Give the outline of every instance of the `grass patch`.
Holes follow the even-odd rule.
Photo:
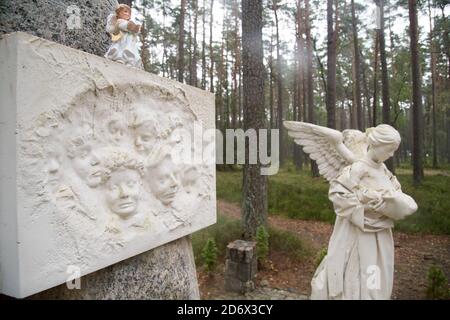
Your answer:
[[[312,248],[304,242],[291,232],[272,228],[269,228],[268,232],[270,236],[269,241],[270,250],[284,253],[293,258],[300,260],[310,256],[312,253]]]
[[[242,239],[242,228],[239,220],[230,218],[218,213],[217,223],[209,227],[194,233],[192,236],[192,242],[196,265],[203,266],[202,251],[206,243],[210,238],[214,239],[218,249],[218,258],[219,260],[225,257],[226,247],[231,241]],[[291,232],[279,230],[272,228],[268,228],[269,238],[269,250],[272,250],[283,253],[295,258],[301,259],[310,255],[311,254],[311,250],[308,245]]]
[[[279,214],[290,218],[308,220],[316,220],[334,223],[335,215],[331,203],[328,199],[328,193],[329,183],[322,178],[312,178],[309,171],[295,172],[289,168],[280,170],[277,175],[269,176],[268,195],[268,204],[269,214]],[[396,230],[418,233],[446,234],[450,236],[450,180],[449,176],[437,175],[427,176],[421,186],[413,187],[411,175],[400,175],[398,177],[402,185],[403,190],[417,201],[419,208],[418,212],[404,220],[396,223]],[[226,201],[241,204],[242,182],[242,173],[238,171],[230,172],[217,172],[217,197]]]
[[[412,196],[416,201],[419,207],[418,212],[403,220],[396,222],[396,229],[411,232],[418,232],[450,235],[450,177],[438,176],[427,176],[424,180],[421,186],[413,187],[411,176],[398,176],[404,192]]]
[[[216,171],[217,176],[216,181],[216,187],[217,197],[226,201],[234,203],[240,203],[242,196],[242,175],[241,171],[231,171],[227,172],[221,171]]]

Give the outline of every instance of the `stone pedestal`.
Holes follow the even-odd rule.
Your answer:
[[[199,299],[195,267],[189,235],[216,222],[214,134],[204,140],[194,133],[215,129],[214,95],[204,91],[49,41],[20,32],[1,36],[0,41],[0,97],[0,252],[0,292],[11,297],[99,299],[117,298],[150,299]],[[64,283],[74,276],[81,276],[81,290],[67,290]],[[196,155],[192,162],[177,159],[178,152],[183,153],[194,149]],[[184,139],[191,133],[198,143],[192,147]]]
[[[244,241],[240,239],[228,244],[226,251],[225,276],[225,288],[230,291],[244,293],[254,290],[254,280],[257,270],[256,242]]]
[[[80,279],[80,289],[69,290],[66,284],[60,285],[32,296],[28,299],[131,299],[156,300],[165,299],[196,300],[200,298],[190,237],[185,237],[144,253],[85,276]]]

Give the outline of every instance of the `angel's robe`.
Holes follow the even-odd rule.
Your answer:
[[[393,221],[403,218],[417,211],[417,205],[413,199],[401,191],[400,185],[395,177],[387,169],[383,164],[367,163],[359,161],[352,165],[344,168],[339,176],[330,182],[329,198],[332,202],[337,216],[333,232],[329,244],[327,254],[317,269],[311,282],[312,288],[311,299],[390,299],[393,285],[394,265],[394,246],[392,233]],[[377,210],[364,208],[361,195],[369,190],[383,190],[382,205]]]
[[[123,64],[140,69],[143,69],[141,58],[138,48],[138,36],[132,32],[128,31],[128,21],[123,19],[117,19],[117,22],[113,26],[109,27],[113,43],[106,52],[105,57],[106,58]]]

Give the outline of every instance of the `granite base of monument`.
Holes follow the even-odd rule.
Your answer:
[[[29,299],[143,299],[159,299],[195,300],[200,299],[196,272],[190,237],[185,237],[162,246],[85,276],[80,279],[80,289],[75,288],[76,282],[74,281],[69,284],[74,289],[69,289],[66,283],[29,297]]]

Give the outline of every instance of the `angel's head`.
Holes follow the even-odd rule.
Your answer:
[[[369,147],[368,150],[368,156],[373,160],[377,162],[383,162],[392,157],[399,146],[401,141],[401,137],[399,133],[396,129],[389,125],[381,124],[374,128],[370,128],[366,130],[367,139]]]
[[[131,9],[128,5],[124,4],[119,4],[115,11],[118,19],[130,20],[131,18]]]

